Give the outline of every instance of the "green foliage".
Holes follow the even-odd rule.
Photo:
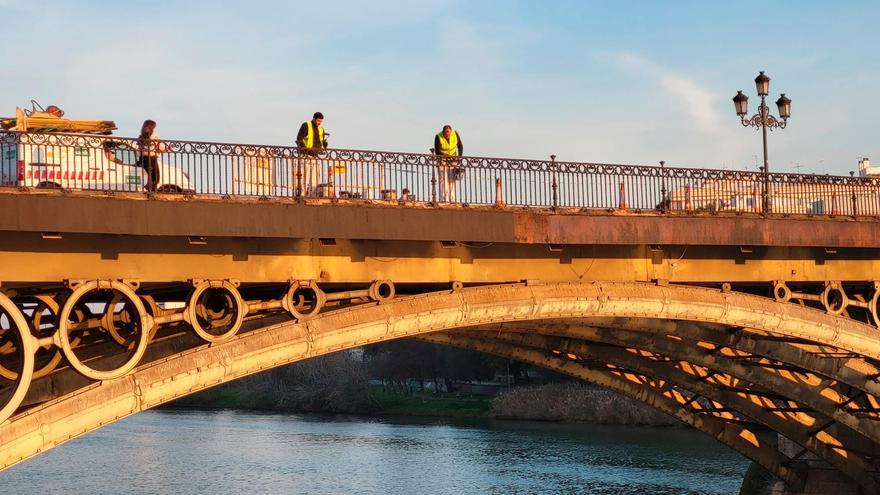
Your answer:
[[[369,378],[366,367],[360,358],[347,352],[342,352],[275,369],[239,380],[175,401],[174,406],[191,407],[232,408],[294,412],[320,412],[358,414],[369,414],[376,409],[369,393]]]
[[[496,376],[509,377],[513,385],[521,384],[527,382],[531,366],[524,363],[496,356],[487,356],[487,364],[493,371]]]
[[[433,390],[442,390],[453,391],[456,382],[491,380],[495,373],[489,365],[489,357],[481,353],[407,339],[403,339],[367,346],[364,353],[369,357],[371,376],[382,380],[388,387],[399,393],[406,394],[416,384],[419,391],[424,391],[427,383],[433,383]]]
[[[461,397],[454,393],[436,394],[421,394],[403,395],[377,389],[372,389],[371,394],[378,407],[377,414],[392,416],[410,416],[476,419],[488,417],[488,413],[491,408],[492,397],[483,396]]]

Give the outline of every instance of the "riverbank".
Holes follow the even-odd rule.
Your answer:
[[[174,408],[231,409],[294,413],[329,413],[381,417],[410,417],[487,420],[494,419],[584,423],[610,425],[679,426],[677,421],[642,404],[603,389],[579,383],[564,382],[513,388],[496,396],[452,393],[411,392],[406,394],[393,393],[378,387],[369,387],[364,396],[356,400],[331,402],[313,399],[296,401],[290,398],[298,394],[285,393],[273,394],[234,384],[214,388],[176,401],[169,406]]]
[[[495,419],[589,423],[605,425],[676,426],[682,425],[679,421],[644,404],[604,389],[578,382],[563,382],[534,386],[518,387],[497,396],[492,402],[490,416]]]
[[[414,392],[405,395],[384,391],[379,386],[369,389],[367,401],[359,401],[360,407],[341,409],[326,403],[294,404],[286,403],[269,396],[256,396],[241,389],[226,387],[220,387],[180,399],[168,405],[169,408],[186,409],[223,409],[291,413],[346,414],[360,416],[383,417],[411,417],[465,419],[489,419],[494,397],[482,395],[464,396],[452,393],[435,394]]]
[[[413,355],[430,355],[431,349],[421,349],[419,354],[403,352],[395,359],[383,359],[384,355],[374,356],[371,361],[350,353],[337,353],[247,377],[182,398],[170,404],[170,408],[251,410],[292,414],[303,413],[338,414],[373,417],[412,417],[481,420],[497,419],[623,425],[664,426],[679,425],[677,421],[643,404],[610,391],[581,382],[557,381],[543,384],[506,387],[477,386],[465,381],[454,382],[450,379],[416,381],[399,377],[383,379],[380,386],[372,377],[394,374],[381,366],[412,359]],[[438,381],[453,392],[436,392]],[[455,362],[459,368],[467,366],[461,362]]]

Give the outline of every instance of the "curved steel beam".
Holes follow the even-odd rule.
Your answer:
[[[693,366],[692,353],[686,348],[666,347],[660,350],[651,347],[650,337],[635,335],[643,339],[617,337],[613,334],[604,335],[600,332],[595,336],[583,336],[588,340],[612,345],[600,346],[580,340],[529,334],[464,331],[459,330],[417,337],[422,340],[443,343],[462,341],[470,343],[474,341],[500,343],[520,347],[559,352],[561,356],[573,352],[578,358],[601,363],[607,362],[656,379],[669,380],[684,389],[723,404],[779,433],[812,452],[846,475],[872,493],[876,493],[878,488],[876,480],[868,474],[872,469],[867,460],[860,454],[845,449],[840,441],[822,429],[811,433],[825,419],[810,416],[801,412],[790,414],[765,409],[771,403],[765,396],[739,389],[735,390],[728,387],[744,385],[733,380],[718,380]],[[650,358],[614,345],[629,346],[636,343],[638,349],[647,349],[660,352],[681,361],[674,362],[646,359]],[[558,360],[545,353],[545,361],[552,362]],[[707,370],[715,371],[720,368],[706,366]]]
[[[795,339],[808,339],[880,360],[880,340],[874,327],[826,314],[817,310],[773,301],[761,297],[693,287],[662,286],[640,283],[558,283],[542,285],[506,284],[401,297],[379,304],[367,304],[324,313],[309,322],[286,322],[238,336],[226,342],[201,347],[141,366],[129,375],[95,384],[13,417],[0,430],[0,470],[113,421],[206,388],[274,367],[319,355],[370,343],[450,329],[506,322],[569,318],[651,318],[681,320],[753,328]]]
[[[880,383],[877,379],[880,374],[880,367],[855,354],[822,344],[808,344],[781,340],[758,330],[742,328],[731,328],[722,325],[648,318],[591,318],[584,320],[585,324],[597,327],[658,333],[665,335],[674,335],[693,340],[709,342],[720,347],[727,347],[766,357],[802,368],[838,381],[880,398]],[[541,324],[566,327],[571,322],[556,322],[546,321]]]
[[[418,337],[421,340],[484,352],[539,366],[580,379],[614,391],[650,406],[685,423],[709,435],[765,468],[791,487],[798,489],[803,486],[803,475],[792,466],[792,460],[771,445],[763,443],[756,433],[742,425],[713,416],[694,412],[684,407],[690,399],[671,387],[669,382],[641,380],[601,364],[558,359],[548,359],[548,350],[533,348],[461,335],[456,332],[442,332]]]
[[[607,329],[571,324],[558,331],[553,325],[526,323],[505,325],[505,330],[525,332],[518,337],[519,341],[529,340],[535,333],[608,343],[618,346],[649,350],[705,367],[712,370],[719,370],[730,376],[759,386],[778,395],[800,403],[814,410],[880,445],[880,425],[876,418],[861,416],[846,409],[856,406],[853,400],[834,389],[834,384],[827,381],[803,379],[794,373],[769,367],[745,366],[741,360],[697,347],[685,346],[678,342],[652,334],[648,334],[614,329]],[[502,334],[495,337],[502,340]]]

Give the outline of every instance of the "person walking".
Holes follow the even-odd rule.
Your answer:
[[[160,181],[160,172],[158,164],[158,155],[165,150],[165,146],[160,142],[159,138],[155,132],[156,122],[152,120],[148,119],[143,122],[138,142],[139,156],[138,164],[144,169],[147,174],[147,181],[146,188],[148,192],[155,192]]]
[[[453,130],[449,124],[443,126],[442,131],[435,136],[433,150],[434,154],[438,156],[439,196],[439,202],[456,202],[456,184],[461,173],[460,163],[459,159],[463,154],[463,146],[462,141],[457,131]]]
[[[303,150],[299,165],[297,191],[297,196],[317,196],[320,176],[320,169],[318,157],[318,153],[327,149],[327,137],[330,133],[325,133],[322,124],[325,116],[320,112],[315,112],[312,120],[305,122],[301,125],[297,135],[296,142],[297,146]]]

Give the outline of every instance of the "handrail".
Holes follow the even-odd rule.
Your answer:
[[[15,146],[17,158],[27,157],[25,169],[35,163],[33,172],[16,170],[15,185],[29,187],[52,185],[71,189],[142,190],[148,178],[137,181],[139,155],[146,153],[159,156],[160,184],[167,191],[236,196],[357,198],[410,202],[488,204],[559,208],[646,209],[665,211],[726,211],[764,213],[764,204],[771,205],[773,213],[870,216],[880,216],[880,182],[879,178],[691,168],[632,164],[619,164],[470,156],[450,158],[421,153],[369,150],[331,149],[315,152],[293,146],[162,140],[160,149],[154,140],[142,145],[137,138],[64,133],[30,133],[0,132],[3,166],[10,168],[9,154]],[[104,170],[100,153],[128,155],[127,185],[109,172],[81,174],[83,168]],[[42,158],[56,148],[60,156],[73,149],[79,158]],[[51,166],[60,166],[50,180]],[[768,204],[762,201],[764,193],[770,195]]]

